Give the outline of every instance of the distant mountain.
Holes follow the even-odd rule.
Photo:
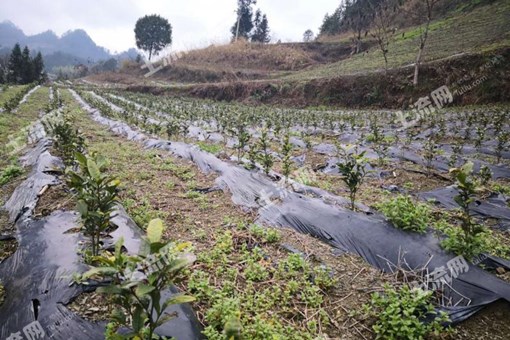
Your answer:
[[[26,39],[26,37],[22,30],[9,21],[4,22],[0,23],[0,48],[8,47],[12,48],[13,45],[17,42]]]
[[[134,48],[130,48],[130,49],[126,51],[116,55],[116,58],[120,60],[124,60],[128,59],[131,60],[135,60],[140,53],[139,52],[139,51]]]
[[[31,36],[26,36],[23,31],[10,21],[5,21],[0,24],[0,53],[11,50],[15,43],[19,43],[22,47],[27,45],[32,52],[40,51],[43,55],[45,61],[46,69],[50,70],[55,67],[82,64],[93,64],[101,60],[105,60],[113,57],[119,60],[128,59],[134,59],[138,53],[136,49],[131,49],[118,55],[111,55],[108,50],[95,44],[95,43],[85,31],[81,29],[71,30],[58,37],[54,32],[50,30]]]

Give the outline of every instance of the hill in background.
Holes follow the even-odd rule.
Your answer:
[[[509,54],[510,42],[510,2],[504,0],[456,2],[452,4],[441,6],[430,26],[429,36],[423,58],[422,81],[418,87],[412,87],[413,67],[420,44],[420,26],[402,18],[393,25],[388,50],[388,72],[384,71],[384,59],[375,39],[369,34],[364,34],[362,53],[353,54],[353,33],[348,31],[333,35],[322,35],[316,41],[307,43],[292,43],[258,44],[241,41],[221,46],[212,45],[207,48],[190,51],[181,58],[149,78],[144,77],[146,70],[141,69],[141,64],[134,63],[127,65],[117,73],[93,76],[88,80],[128,85],[132,90],[181,95],[185,94],[223,100],[238,100],[267,103],[304,106],[309,105],[333,105],[402,107],[442,85],[453,83],[456,78],[468,75],[475,79],[478,68],[497,54],[506,58]],[[495,68],[488,82],[458,101],[466,103],[508,100],[508,61]],[[396,19],[406,14],[397,12]]]
[[[54,67],[83,64],[88,65],[114,57],[120,59],[135,59],[137,55],[136,49],[131,49],[118,55],[113,55],[106,49],[97,45],[90,37],[87,32],[81,29],[71,30],[58,37],[53,31],[49,30],[35,35],[29,36],[25,35],[23,31],[10,21],[5,21],[0,24],[0,54],[4,54],[9,53],[13,46],[18,43],[22,46],[28,46],[31,51],[41,52],[44,58],[46,69],[51,71]]]

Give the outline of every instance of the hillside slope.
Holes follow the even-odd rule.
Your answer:
[[[384,74],[384,60],[373,39],[366,38],[364,44],[366,49],[364,53],[353,55],[349,35],[330,37],[327,42],[260,45],[240,43],[223,46],[211,46],[205,49],[195,50],[148,78],[143,77],[146,72],[139,64],[128,64],[120,73],[96,76],[89,79],[95,82],[108,82],[127,85],[135,91],[197,96],[222,100],[233,100],[302,106],[311,105],[334,105],[354,107],[370,106],[389,107],[404,107],[417,96],[427,94],[439,86],[455,83],[459,78],[468,74],[472,78],[476,78],[478,69],[496,55],[508,56],[510,44],[510,2],[501,0],[472,8],[451,11],[445,16],[433,22],[426,47],[420,87],[411,87],[412,68],[419,45],[419,26],[398,30],[393,35],[389,47],[389,72]],[[507,62],[502,62],[495,71],[487,83],[455,101],[464,104],[508,100]],[[487,87],[496,89],[489,93],[483,93]]]

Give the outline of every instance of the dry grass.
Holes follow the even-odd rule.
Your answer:
[[[177,61],[178,66],[180,64],[221,67],[226,68],[237,68],[263,70],[285,71],[301,69],[314,63],[312,56],[305,51],[280,44],[254,44],[241,40],[234,43],[223,45],[212,45],[206,48],[191,51]]]

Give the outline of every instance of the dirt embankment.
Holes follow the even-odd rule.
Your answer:
[[[254,81],[235,81],[210,84],[189,85],[184,87],[165,88],[160,86],[140,85],[128,86],[128,90],[136,92],[148,92],[158,95],[181,96],[190,96],[225,101],[238,101],[257,104],[272,104],[299,107],[324,105],[355,108],[371,107],[376,108],[407,108],[421,97],[430,95],[431,92],[446,84],[453,94],[455,105],[510,102],[510,48],[505,48],[489,54],[466,54],[423,65],[420,72],[420,86],[413,87],[412,82],[413,66],[390,70],[386,73],[382,71],[372,73],[320,79],[291,81],[278,80]]]
[[[194,50],[185,54],[153,75],[148,80],[182,83],[213,83],[268,79],[275,79],[286,73],[298,71],[313,66],[335,62],[348,58],[351,54],[353,48],[349,42],[319,42],[297,43],[259,44],[240,41],[226,45],[212,45],[206,48]],[[142,69],[143,64],[132,62],[124,62],[119,72],[111,72],[89,76],[88,79],[93,81],[118,83],[126,85],[139,84],[144,80],[144,74],[149,72],[147,68]],[[159,61],[154,64],[156,68],[161,65]],[[365,47],[369,48],[373,43],[367,43]]]

